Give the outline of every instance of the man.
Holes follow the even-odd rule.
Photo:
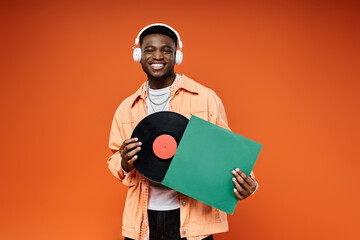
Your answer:
[[[154,24],[146,27],[140,32],[135,43],[134,60],[139,61],[147,77],[147,81],[132,95],[124,100],[116,110],[111,129],[109,145],[114,154],[107,160],[110,171],[129,188],[124,209],[122,234],[128,239],[193,239],[213,239],[212,234],[228,231],[228,226],[226,213],[177,192],[162,185],[149,181],[136,171],[133,164],[137,159],[137,154],[141,149],[142,143],[140,139],[130,137],[136,125],[147,115],[160,111],[173,111],[181,114],[189,118],[192,114],[225,128],[229,129],[223,105],[219,97],[211,90],[197,83],[184,75],[175,74],[174,67],[175,63],[180,64],[182,60],[182,43],[178,34],[175,30],[164,24]],[[233,170],[234,196],[241,201],[251,195],[257,189],[257,182],[238,169]],[[136,47],[140,38],[140,49]],[[178,41],[180,50],[176,50]]]

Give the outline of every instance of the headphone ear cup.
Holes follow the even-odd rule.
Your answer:
[[[135,48],[133,52],[133,58],[135,62],[140,62],[141,58],[141,48]]]
[[[179,63],[180,65],[183,59],[183,54],[181,50],[177,50],[176,53],[176,55],[175,64],[179,65]]]

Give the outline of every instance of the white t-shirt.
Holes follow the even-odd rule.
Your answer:
[[[177,192],[161,184],[149,181],[149,190],[148,205],[148,209],[155,210],[171,210],[176,209],[180,207]],[[170,91],[170,87],[159,89],[153,89],[149,88],[149,95],[146,100],[147,106],[147,111],[148,115],[156,112],[163,111],[169,111]]]

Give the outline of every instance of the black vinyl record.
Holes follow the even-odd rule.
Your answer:
[[[141,174],[148,179],[155,182],[161,183],[165,175],[182,137],[189,120],[185,117],[177,113],[168,111],[164,111],[160,112],[154,113],[141,120],[132,133],[132,138],[137,137],[142,144],[141,149],[137,154],[138,158],[134,163],[134,165]]]

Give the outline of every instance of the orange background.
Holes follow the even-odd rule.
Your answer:
[[[143,1],[129,2],[101,0],[92,1],[9,1],[0,3],[1,33],[1,170],[0,239],[120,239],[123,206],[127,189],[114,178],[107,169],[106,161],[111,153],[107,146],[111,121],[116,108],[125,97],[133,93],[146,78],[139,64],[132,62],[132,47],[136,36],[142,27],[155,22],[164,22],[174,27],[180,34],[184,44],[184,62],[176,70],[215,90],[224,102],[230,125],[233,131],[259,142],[265,145],[254,168],[260,187],[255,195],[239,204],[233,216],[229,216],[230,231],[216,236],[216,240],[235,239],[360,239],[359,226],[360,211],[359,176],[359,72],[360,60],[359,5],[354,1],[161,1]]]

